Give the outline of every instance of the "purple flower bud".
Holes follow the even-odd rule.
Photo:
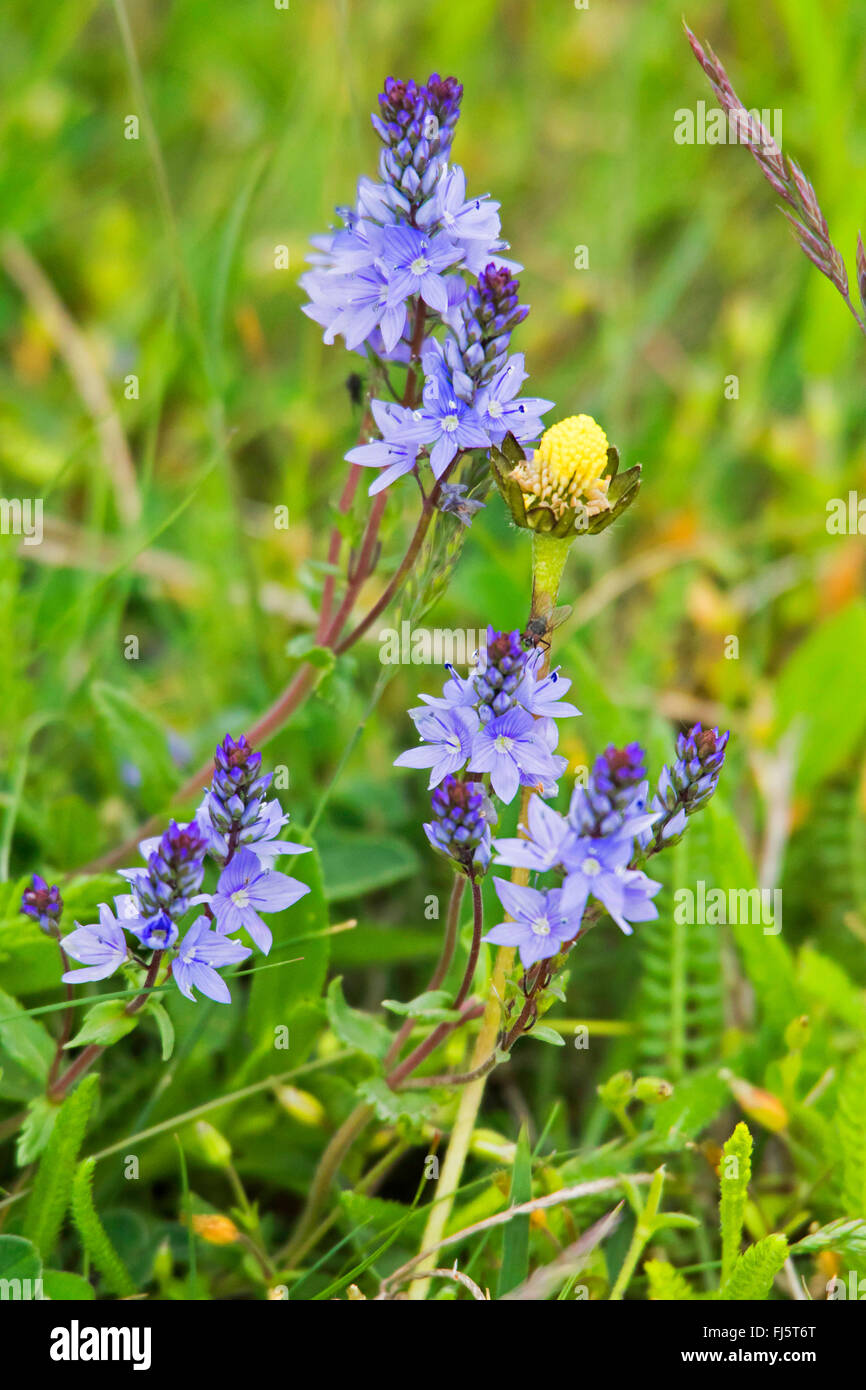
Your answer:
[[[621,832],[645,799],[647,789],[645,780],[644,751],[637,742],[620,749],[611,744],[597,760],[587,785],[576,789],[569,812],[569,822],[578,835],[595,837],[612,836]]]
[[[388,77],[379,98],[379,111],[371,117],[373,126],[384,146],[380,159],[380,173],[383,180],[408,194],[411,202],[416,206],[431,193],[439,173],[448,158],[459,113],[463,87],[452,77],[442,78],[435,72],[421,88],[413,81]]]
[[[663,768],[651,810],[663,813],[652,829],[652,844],[657,849],[676,840],[684,832],[686,818],[702,808],[715,792],[724,763],[726,747],[730,736],[729,730],[720,735],[718,727],[704,730],[699,722],[685,734],[679,734],[677,740],[677,759],[673,766]]]
[[[39,875],[34,873],[29,887],[23,892],[19,911],[37,921],[43,932],[50,935],[57,935],[63,904],[57,885],[50,885]]]
[[[202,883],[207,842],[195,821],[182,827],[173,820],[147,858],[147,869],[126,871],[141,918],[150,919],[164,913],[174,919],[180,917],[188,908],[190,899],[198,890]]]
[[[515,630],[510,633],[498,632],[489,626],[486,645],[479,673],[475,677],[474,689],[481,702],[478,713],[482,723],[508,712],[516,702],[514,697],[522,678],[528,654],[523,648],[519,631]]]
[[[453,859],[470,878],[481,878],[486,871],[491,857],[490,825],[496,819],[482,782],[462,782],[449,775],[434,791],[431,799],[433,819],[423,827],[431,845],[440,852]]]

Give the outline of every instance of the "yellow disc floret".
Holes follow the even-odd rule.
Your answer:
[[[608,442],[604,431],[589,415],[579,414],[556,423],[545,432],[532,455],[514,469],[513,476],[524,493],[528,504],[549,507],[558,517],[571,508],[584,507],[590,516],[609,507],[606,494],[610,479],[601,477],[608,463]]]
[[[560,491],[578,488],[582,491],[592,482],[599,478],[607,464],[608,441],[605,433],[591,416],[580,414],[565,419],[551,426],[543,435],[535,452],[535,460],[555,488]]]

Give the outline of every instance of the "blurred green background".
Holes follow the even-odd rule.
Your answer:
[[[558,402],[550,419],[586,410],[645,476],[639,501],[614,528],[575,547],[561,596],[576,607],[555,645],[584,715],[562,739],[574,769],[590,762],[608,741],[644,740],[656,774],[678,724],[700,719],[734,729],[723,798],[672,879],[784,885],[786,943],[816,942],[825,970],[842,963],[854,983],[852,1027],[866,982],[866,845],[863,762],[866,674],[863,537],[828,535],[826,503],[861,485],[865,458],[864,342],[833,288],[803,259],[746,150],[674,143],[675,112],[711,96],[681,32],[682,0],[530,3],[291,0],[290,8],[219,0],[113,5],[71,0],[49,9],[6,0],[0,47],[0,197],[5,235],[0,283],[0,480],[4,497],[44,497],[45,539],[39,548],[0,544],[0,778],[3,870],[73,869],[135,829],[226,731],[241,732],[275,697],[294,669],[288,644],[308,631],[330,522],[360,418],[344,383],[360,359],[322,344],[297,286],[308,244],[378,159],[369,115],[386,74],[456,73],[466,88],[454,153],[473,190],[497,197],[531,314],[517,335],[535,392]],[[398,667],[374,709],[378,639],[349,655],[267,752],[291,770],[287,805],[299,826],[315,815],[334,913],[361,921],[332,944],[358,1002],[412,989],[439,943],[423,901],[447,882],[423,840],[424,779],[389,766],[412,732],[404,710],[440,682],[439,671]],[[866,151],[866,6],[838,1],[690,2],[685,18],[718,51],[745,105],[781,110],[783,145],[805,167],[852,273]],[[568,1007],[575,1017],[645,1016],[644,1058],[668,1071],[720,1056],[751,1008],[735,983],[710,1017],[671,1036],[669,1005],[648,987],[638,937],[629,945],[609,931],[587,941]],[[523,626],[528,603],[529,551],[495,495],[472,527],[452,585],[426,623],[440,627]],[[408,479],[388,499],[384,566],[401,552],[416,502]],[[554,1050],[529,1048],[541,1097],[563,1088]],[[719,978],[725,954],[716,934],[682,969]],[[289,530],[274,529],[273,507],[289,507]],[[346,846],[371,875],[347,873]],[[274,268],[277,247],[288,247],[289,269]],[[52,327],[55,295],[68,315]]]

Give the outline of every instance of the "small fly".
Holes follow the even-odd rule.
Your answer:
[[[521,637],[522,643],[525,649],[535,649],[540,646],[545,650],[549,650],[551,645],[548,636],[570,616],[573,610],[571,605],[561,605],[555,608],[551,605],[545,612],[530,618]]]

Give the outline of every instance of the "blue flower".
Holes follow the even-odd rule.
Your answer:
[[[329,335],[343,334],[347,349],[356,350],[379,327],[386,352],[391,353],[404,333],[407,318],[405,301],[392,302],[392,286],[389,278],[377,264],[358,270],[343,288],[338,310],[329,326]]]
[[[463,88],[454,77],[442,78],[434,72],[421,88],[414,82],[389,77],[379,98],[380,113],[372,115],[372,123],[384,146],[380,158],[380,174],[389,186],[393,201],[407,210],[421,208],[435,186],[449,153],[459,113]]]
[[[405,226],[386,226],[383,232],[382,259],[389,285],[389,304],[393,307],[405,302],[411,296],[419,295],[431,309],[441,314],[448,311],[448,293],[442,272],[461,258],[461,250],[441,234],[430,236],[414,227]]]
[[[582,915],[590,895],[600,903],[625,934],[632,934],[631,921],[651,920],[659,914],[650,898],[661,889],[661,883],[650,879],[640,871],[628,869],[628,863],[633,853],[631,840],[584,837],[576,837],[567,844],[564,854],[564,863],[567,871],[562,890],[562,910]]]
[[[252,851],[241,847],[235,854],[220,876],[211,904],[219,931],[227,937],[244,927],[256,945],[264,954],[268,954],[272,943],[272,933],[258,914],[262,911],[273,912],[281,911],[291,906],[310,890],[309,886],[289,876],[263,866]]]
[[[85,965],[86,969],[65,972],[61,977],[64,982],[73,983],[100,980],[106,978],[115,972],[127,957],[127,946],[124,934],[107,904],[99,904],[99,924],[80,926],[61,940],[62,950],[69,956]]]
[[[489,446],[489,439],[482,427],[475,412],[456,392],[451,377],[436,362],[433,375],[428,376],[424,391],[424,402],[421,414],[426,427],[426,443],[430,447],[430,462],[434,477],[438,480],[458,453],[462,450]],[[435,360],[426,352],[423,360],[426,371]]]
[[[194,1002],[193,987],[216,1002],[231,1003],[230,991],[216,969],[241,962],[252,954],[250,949],[218,932],[211,929],[206,917],[199,917],[189,928],[172,963],[172,976],[183,995]]]
[[[517,394],[528,375],[524,369],[524,354],[516,353],[511,356],[489,384],[480,391],[476,404],[477,413],[482,426],[493,444],[500,445],[507,434],[511,433],[521,444],[536,440],[544,427],[541,416],[554,406],[554,402],[539,398],[517,398]]]
[[[483,724],[473,739],[469,767],[472,772],[490,772],[492,788],[504,802],[509,803],[513,799],[521,785],[538,785],[556,779],[558,769],[552,758],[545,736],[546,731],[539,728],[540,723],[522,709],[516,708]]]
[[[128,921],[124,925],[136,935],[146,949],[157,951],[169,949],[176,943],[179,934],[177,926],[166,913],[161,913],[149,920],[140,920],[134,925]]]
[[[346,461],[356,464],[381,468],[382,472],[369,488],[369,494],[374,495],[415,468],[419,449],[426,441],[429,431],[427,423],[418,412],[393,404],[373,399],[371,409],[382,438],[353,448],[345,455]]]
[[[261,753],[254,750],[243,734],[236,743],[228,734],[215,751],[213,781],[196,812],[195,825],[212,857],[223,866],[238,847],[254,845],[258,859],[266,862],[282,854],[308,852],[309,848],[276,838],[289,819],[277,801],[264,801],[264,794],[271,784],[272,774],[261,774]]]
[[[530,797],[525,828],[525,837],[501,838],[494,841],[497,856],[496,863],[512,867],[522,867],[541,872],[549,870],[561,863],[564,847],[570,835],[568,822],[559,812],[549,806],[537,794]]]
[[[542,652],[536,651],[529,656],[522,679],[515,693],[515,701],[530,713],[539,717],[559,718],[579,716],[580,712],[576,707],[563,699],[573,685],[570,678],[560,676],[558,668],[539,679],[536,675],[536,669],[541,664]]]
[[[489,194],[466,200],[466,179],[463,169],[456,165],[442,175],[435,187],[435,191],[418,216],[418,225],[427,229],[440,228],[460,250],[462,260],[473,274],[478,274],[488,262],[492,254],[502,244],[499,239],[500,230],[499,203],[489,200]]]
[[[519,631],[499,632],[488,626],[486,646],[476,656],[474,667],[464,679],[448,664],[449,677],[440,696],[420,695],[426,706],[409,712],[424,740],[436,747],[411,750],[397,759],[397,766],[433,767],[432,787],[446,774],[458,772],[470,757],[469,771],[490,772],[495,793],[509,802],[521,784],[551,796],[568,762],[555,752],[558,735],[555,719],[579,713],[557,697],[568,690],[570,683],[553,674],[539,682],[534,674],[535,658],[523,648]],[[469,749],[466,745],[467,731],[473,735]]]
[[[477,716],[470,709],[433,710],[426,706],[409,712],[424,743],[401,754],[394,761],[394,766],[431,769],[429,787],[433,788],[449,774],[455,773],[464,767],[472,749],[472,736],[478,724]]]
[[[261,803],[257,817],[241,830],[239,838],[240,845],[252,849],[258,859],[265,865],[270,865],[274,858],[289,854],[293,856],[311,852],[310,846],[277,838],[280,831],[289,821],[289,815],[283,812],[277,800]]]
[[[518,948],[522,964],[526,970],[539,961],[556,956],[567,942],[572,940],[579,932],[582,910],[571,909],[565,902],[562,890],[554,889],[544,892],[494,877],[493,883],[500,901],[512,920],[495,926],[481,939],[498,945]]]
[[[522,645],[519,631],[515,630],[509,633],[499,632],[488,625],[486,646],[479,655],[476,671],[471,681],[478,705],[479,718],[484,723],[495,717],[506,713],[518,703],[518,692],[523,682],[527,663],[527,654]]]
[[[529,306],[519,304],[519,283],[505,266],[491,262],[481,272],[475,285],[470,285],[456,312],[445,317],[459,351],[464,371],[478,387],[488,384],[504,365],[512,333],[528,314]]]

